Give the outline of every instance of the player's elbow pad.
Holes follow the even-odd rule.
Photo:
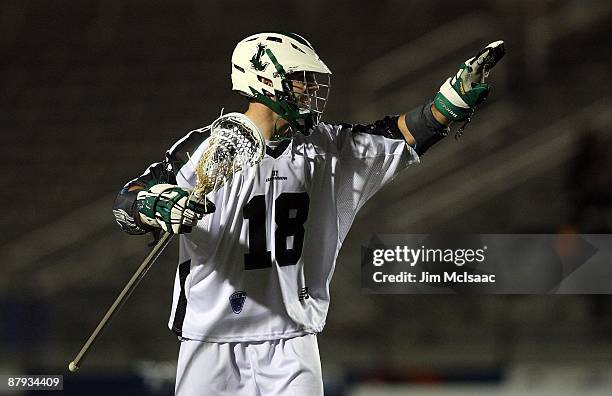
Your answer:
[[[144,224],[140,221],[139,214],[136,203],[138,191],[128,191],[127,186],[119,193],[114,203],[113,209],[113,213],[115,220],[122,230],[129,234],[138,235],[144,234],[153,228]]]
[[[417,107],[406,114],[405,119],[406,126],[416,141],[414,148],[418,155],[424,154],[429,148],[447,135],[449,131],[449,128],[439,123],[434,117],[431,110],[431,102],[429,102],[424,105]]]

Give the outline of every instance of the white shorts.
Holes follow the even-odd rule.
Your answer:
[[[322,375],[316,334],[302,336],[288,339],[243,343],[213,343],[190,340],[182,341],[179,354],[175,390],[175,394],[179,396],[221,395],[242,396],[316,396],[323,395]]]

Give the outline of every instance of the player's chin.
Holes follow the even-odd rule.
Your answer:
[[[277,122],[276,127],[277,130],[281,130],[288,127],[289,125],[289,121],[284,118],[279,118]]]

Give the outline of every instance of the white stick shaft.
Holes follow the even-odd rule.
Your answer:
[[[91,347],[104,329],[106,327],[128,298],[144,276],[171,240],[173,234],[163,233],[163,235],[139,267],[116,299],[85,343],[73,361],[69,365],[69,370],[74,373],[79,369],[82,362],[85,358]]]

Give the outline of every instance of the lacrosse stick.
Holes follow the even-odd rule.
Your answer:
[[[196,184],[190,196],[190,200],[206,203],[205,194],[216,191],[235,173],[247,166],[255,166],[263,159],[265,148],[265,140],[256,125],[241,113],[228,113],[215,121],[210,127],[211,135],[206,141],[204,151],[195,168]],[[160,239],[136,271],[99,323],[69,366],[70,372],[77,372],[91,347],[104,329],[110,322],[171,240],[174,234],[164,233]]]

